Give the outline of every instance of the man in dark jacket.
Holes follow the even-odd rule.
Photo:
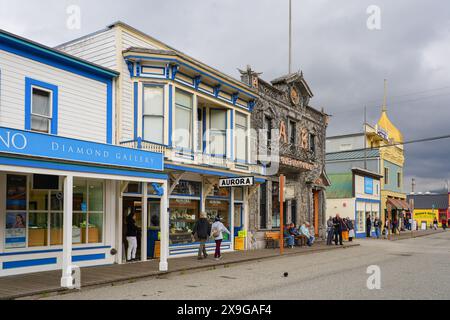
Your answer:
[[[343,229],[343,220],[341,219],[339,214],[336,214],[336,217],[332,219],[334,220],[333,221],[334,239],[335,245],[338,245],[338,239],[340,245],[343,245],[342,233]]]
[[[371,232],[372,224],[371,220],[370,215],[368,215],[366,221],[366,234],[367,238],[370,238],[371,236]]]
[[[206,251],[206,243],[211,233],[211,225],[207,219],[207,214],[204,212],[202,212],[199,219],[196,223],[193,230],[192,234],[199,242],[200,243],[198,253],[198,260],[202,260],[203,256],[206,259],[208,255]]]

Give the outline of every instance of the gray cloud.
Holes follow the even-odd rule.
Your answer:
[[[294,68],[303,70],[315,96],[312,102],[316,107],[322,107],[333,116],[329,129],[329,135],[361,131],[364,105],[368,107],[369,122],[375,123],[379,116],[383,93],[383,78],[389,79],[389,114],[392,120],[403,132],[406,140],[446,134],[450,134],[448,122],[450,115],[450,66],[447,61],[450,54],[450,21],[448,17],[450,6],[449,1],[401,0],[293,0],[294,36]],[[55,45],[103,28],[116,20],[122,20],[184,52],[237,78],[236,68],[251,64],[256,71],[264,72],[263,79],[270,80],[287,72],[288,0],[236,0],[146,1],[142,0],[116,1],[54,0],[18,1],[0,0],[0,27],[48,45]],[[445,179],[450,179],[450,139],[406,146],[407,165],[405,171],[405,182],[408,192],[411,178],[415,177],[420,191],[443,187]],[[82,10],[82,30],[72,31],[65,27],[67,5],[78,4]],[[373,4],[381,6],[382,30],[372,32],[366,28],[367,7]],[[441,90],[431,89],[447,87]]]

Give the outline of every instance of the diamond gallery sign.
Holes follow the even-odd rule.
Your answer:
[[[239,177],[235,178],[219,179],[219,186],[220,188],[231,187],[253,186],[255,182],[255,181],[254,177]]]

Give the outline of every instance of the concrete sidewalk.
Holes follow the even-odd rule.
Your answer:
[[[157,260],[120,265],[113,265],[94,267],[82,268],[81,273],[82,289],[84,288],[118,284],[131,282],[143,279],[162,276],[172,274],[182,274],[230,266],[230,265],[266,259],[280,258],[279,249],[261,249],[263,250],[241,251],[223,254],[223,259],[220,261],[215,261],[211,256],[207,259],[203,260],[197,260],[197,257],[190,257],[169,259],[169,272],[158,272],[159,261]],[[48,295],[69,292],[60,287],[61,270],[52,271],[6,277],[0,278],[0,300],[8,300],[26,297]],[[351,248],[360,245],[356,243],[345,243],[344,247],[338,246],[328,246],[324,243],[320,242],[311,247],[296,247],[292,249],[285,249],[285,256],[308,254],[333,250]]]
[[[389,240],[394,241],[395,241],[414,238],[427,236],[439,233],[447,232],[442,229],[434,230],[430,229],[432,230],[426,230],[408,231],[404,231],[397,235],[391,235]]]

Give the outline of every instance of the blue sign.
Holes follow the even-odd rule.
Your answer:
[[[0,152],[21,155],[87,163],[140,169],[144,169],[161,171],[164,169],[163,154],[135,149],[127,148],[111,145],[85,141],[32,132],[0,127]]]
[[[368,177],[365,177],[364,180],[364,189],[365,194],[368,194],[373,195],[373,179]]]

